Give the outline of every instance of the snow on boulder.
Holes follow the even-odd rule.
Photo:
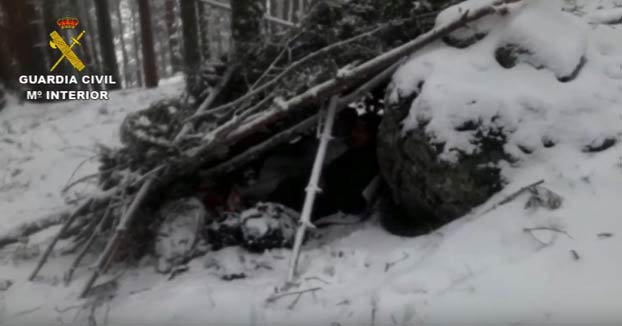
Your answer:
[[[591,23],[602,24],[618,24],[622,23],[622,8],[609,8],[605,10],[602,9],[593,12],[588,18]]]
[[[488,28],[486,36],[463,50],[437,42],[413,57],[396,72],[387,94],[387,110],[380,129],[378,149],[381,171],[392,190],[394,199],[404,214],[410,217],[443,223],[461,216],[502,188],[506,180],[501,172],[503,167],[519,165],[546,154],[548,148],[555,146],[568,146],[579,152],[596,153],[616,145],[622,135],[622,78],[612,72],[622,64],[622,57],[601,53],[602,44],[592,44],[594,38],[587,38],[588,26],[570,14],[562,11],[558,2],[540,1],[527,1],[523,7],[510,8],[508,14]],[[498,49],[509,45],[513,47],[516,61],[506,67],[500,65]],[[470,1],[471,6],[482,1]]]
[[[497,35],[499,39],[495,55],[500,64],[506,68],[510,68],[519,63],[525,63],[537,68],[544,68],[552,71],[560,81],[569,81],[575,77],[585,62],[585,56],[587,48],[587,36],[584,25],[576,23],[577,18],[561,12],[559,7],[554,6],[551,2],[539,1],[532,4],[511,18],[507,26],[502,26]]]
[[[443,38],[443,40],[446,44],[454,47],[463,48],[467,47],[480,40],[486,36],[490,32],[492,28],[498,24],[500,19],[505,19],[500,15],[489,15],[477,21],[459,28]],[[458,19],[467,12],[475,12],[481,8],[492,4],[498,1],[488,0],[473,0],[463,2],[450,7],[443,11],[436,17],[435,26],[444,26]],[[520,6],[522,4],[515,3],[511,3],[503,7],[498,7],[504,10]]]

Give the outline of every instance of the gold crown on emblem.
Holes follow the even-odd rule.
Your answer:
[[[74,29],[78,26],[79,22],[78,18],[72,17],[64,17],[57,20],[57,25],[62,29]]]

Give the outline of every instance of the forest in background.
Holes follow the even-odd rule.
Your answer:
[[[169,77],[179,72],[195,71],[201,62],[221,60],[226,57],[231,46],[231,7],[228,1],[202,0],[89,0],[85,1],[71,0],[35,0],[23,1],[1,0],[0,6],[0,82],[9,90],[18,90],[17,79],[19,75],[49,75],[49,68],[56,59],[48,44],[48,34],[53,30],[58,30],[57,20],[64,17],[77,17],[80,21],[78,28],[62,30],[70,37],[75,37],[80,31],[85,30],[85,41],[77,52],[87,66],[86,73],[112,75],[119,87],[156,87],[159,79]],[[296,25],[309,5],[309,0],[268,0],[263,6],[266,16],[264,30],[272,34],[280,33]],[[63,62],[54,73],[64,75],[76,74],[67,62]]]

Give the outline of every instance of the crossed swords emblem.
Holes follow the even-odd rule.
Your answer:
[[[67,59],[72,66],[79,71],[82,71],[85,67],[84,63],[80,59],[73,51],[72,49],[76,44],[81,46],[80,40],[85,33],[85,29],[76,37],[72,37],[72,41],[70,45],[68,45],[61,36],[60,34],[55,31],[49,34],[51,39],[49,43],[50,47],[54,49],[58,49],[62,53],[61,57],[57,60],[51,68],[49,72],[53,72],[63,59]]]

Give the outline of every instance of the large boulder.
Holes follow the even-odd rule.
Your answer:
[[[402,122],[408,113],[414,96],[409,96],[390,104],[380,126],[378,138],[378,155],[381,172],[390,189],[398,210],[393,212],[400,215],[404,218],[419,221],[414,225],[404,220],[404,227],[433,227],[452,220],[464,214],[474,207],[484,202],[495,192],[501,189],[502,181],[499,168],[492,164],[509,157],[503,149],[505,140],[501,130],[490,130],[478,133],[477,140],[485,149],[472,154],[460,154],[456,162],[451,162],[439,159],[445,145],[441,143],[434,143],[429,135],[427,135],[423,124],[403,134]],[[408,230],[399,230],[399,226],[393,224],[394,232],[408,232]],[[479,127],[475,124],[460,126],[464,129]]]
[[[389,187],[397,210],[392,211],[402,219],[393,217],[389,224],[395,230],[405,226],[437,225],[460,217],[487,200],[514,176],[513,169],[534,159],[538,160],[552,151],[567,150],[593,155],[617,145],[622,137],[619,109],[622,98],[619,91],[622,79],[610,71],[621,61],[587,40],[586,26],[551,2],[534,1],[519,8],[511,8],[502,19],[484,20],[481,26],[475,23],[470,33],[450,35],[456,39],[469,40],[462,49],[446,42],[438,42],[415,56],[395,72],[385,100],[386,109],[378,134],[378,158],[381,172]],[[465,12],[454,8],[439,17],[445,17],[452,12]],[[604,85],[595,93],[594,84]]]

